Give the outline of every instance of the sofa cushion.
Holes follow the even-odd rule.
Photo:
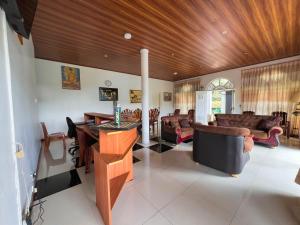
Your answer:
[[[257,138],[265,139],[268,138],[268,133],[264,131],[260,130],[251,130],[251,134],[255,136]]]
[[[193,128],[181,128],[181,138],[183,138],[183,139],[189,136],[193,136]]]
[[[220,118],[218,119],[217,120],[218,126],[229,127],[231,126],[230,121],[227,119]]]
[[[272,127],[276,126],[278,122],[276,118],[272,119],[261,119],[256,128],[257,130],[266,131],[270,130]]]
[[[178,120],[171,120],[170,122],[170,126],[173,128],[177,128],[175,129],[179,128],[180,129],[181,128],[179,123]]]
[[[179,123],[181,127],[182,128],[189,128],[190,126],[189,120],[187,119],[181,119],[180,121],[179,119]]]

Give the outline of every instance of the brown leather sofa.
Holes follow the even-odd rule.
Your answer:
[[[167,116],[161,117],[161,138],[164,140],[174,143],[178,144],[185,140],[192,139],[193,137],[193,129],[192,124],[193,126],[193,121],[190,117],[189,115],[180,115],[176,116]]]
[[[193,160],[202,164],[224,172],[233,175],[240,174],[242,171],[245,165],[250,159],[249,153],[253,147],[253,143],[252,136],[250,130],[246,128],[226,127],[221,127],[209,126],[198,124],[194,124],[193,154]]]
[[[250,129],[252,136],[253,134],[253,139],[255,143],[260,143],[268,146],[269,147],[277,147],[280,143],[278,137],[284,132],[280,126],[280,122],[281,118],[274,116],[259,115],[227,114],[215,114],[216,121],[208,123],[210,125],[214,125],[226,127],[241,127]]]

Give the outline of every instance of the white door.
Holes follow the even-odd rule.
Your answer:
[[[207,125],[212,113],[211,110],[211,104],[212,92],[210,91],[197,91],[196,94],[196,100],[195,117],[195,121],[203,124]]]

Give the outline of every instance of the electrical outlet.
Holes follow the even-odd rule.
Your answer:
[[[34,188],[33,191],[33,193],[37,193],[38,189],[37,191],[37,188]]]

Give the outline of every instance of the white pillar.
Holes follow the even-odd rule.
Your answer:
[[[148,53],[148,49],[142,49],[140,50],[141,56],[141,66],[142,94],[142,143],[146,145],[150,143],[149,136],[149,70]]]

